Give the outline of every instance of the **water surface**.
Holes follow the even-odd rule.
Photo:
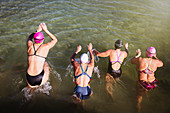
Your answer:
[[[87,52],[87,45],[91,42],[95,48],[100,51],[104,51],[113,47],[114,42],[119,39],[129,43],[129,56],[125,61],[135,55],[135,50],[139,48],[142,50],[142,55],[144,58],[145,49],[150,46],[156,47],[157,51],[157,57],[161,59],[164,63],[164,67],[159,69],[156,73],[156,77],[159,82],[159,87],[147,93],[144,97],[141,105],[142,107],[141,113],[166,113],[170,112],[170,98],[170,79],[169,75],[170,51],[169,47],[170,39],[170,18],[169,10],[170,8],[170,0],[140,0],[136,1],[132,0],[55,0],[31,0],[27,1],[23,0],[0,0],[0,8],[0,57],[0,112],[3,113],[14,111],[19,112],[43,112],[88,113],[135,113],[136,88],[137,74],[135,68],[135,66],[128,62],[122,66],[123,73],[122,77],[113,87],[114,100],[105,92],[105,78],[108,62],[108,58],[100,58],[98,62],[95,63],[95,70],[92,78],[91,85],[93,92],[93,96],[89,99],[85,101],[84,106],[74,104],[69,100],[74,88],[73,75],[73,70],[70,64],[70,58],[78,45],[82,45],[83,48],[81,52],[77,57],[78,58],[81,53]],[[33,95],[29,95],[26,88],[27,84],[25,79],[27,64],[26,41],[28,36],[37,29],[38,25],[42,22],[45,22],[50,32],[51,32],[58,38],[58,42],[55,47],[50,50],[47,60],[51,68],[50,81],[43,87],[36,90]],[[44,33],[46,42],[50,41],[50,38]]]

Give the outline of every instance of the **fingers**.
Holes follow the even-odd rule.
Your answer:
[[[43,30],[47,30],[47,27],[45,23],[40,23],[40,27],[41,26]]]
[[[92,50],[93,45],[91,44],[93,43],[89,43],[88,48],[88,50]]]
[[[37,32],[41,32],[42,30],[41,24],[40,26],[39,24],[37,31]]]

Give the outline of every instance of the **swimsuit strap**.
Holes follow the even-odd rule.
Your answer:
[[[117,59],[117,61],[109,61],[114,64],[118,62],[119,63],[121,64],[123,62],[119,61],[119,59],[121,55],[122,52],[122,50],[118,56],[118,53],[116,49]]]
[[[38,50],[35,50],[35,48],[34,43],[33,45],[35,53],[34,51],[34,55],[36,55],[36,53],[41,46],[42,44],[36,49]]]
[[[147,74],[151,74],[149,71],[155,72],[150,68],[150,66],[152,62],[152,58],[151,61],[148,65],[148,63],[146,59],[145,60],[145,61],[147,65],[148,66],[144,69],[139,71],[141,74],[143,72]]]
[[[36,51],[35,46],[33,42],[34,54],[30,55],[27,56],[33,56],[33,55],[43,58],[47,59],[46,58],[46,57],[38,55],[36,53],[41,46],[43,44],[41,44],[37,49]]]
[[[117,61],[120,62],[119,59],[121,55],[122,51],[120,52],[119,57],[117,52],[116,50],[117,56]]]
[[[152,58],[149,64],[148,63],[146,59],[145,60],[147,65],[147,69],[148,67],[150,70],[150,66],[152,62]]]
[[[80,65],[82,72],[86,72],[88,69],[89,64],[87,64],[87,67],[85,71],[83,69],[81,65],[80,63]]]
[[[152,62],[152,59],[151,58],[150,64],[148,66],[149,68]]]
[[[84,72],[83,69],[80,63],[80,68],[81,66],[82,73],[77,76],[75,76],[76,79],[82,75],[87,75],[91,80],[91,78],[86,72],[88,69],[89,63],[87,66],[86,70]]]
[[[154,72],[150,67],[150,66],[152,62],[152,58],[151,61],[149,65],[148,64],[148,69],[153,72]]]

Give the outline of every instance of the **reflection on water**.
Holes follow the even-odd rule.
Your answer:
[[[140,48],[143,56],[145,49],[149,46],[154,46],[157,50],[158,56],[164,63],[164,67],[159,69],[156,73],[156,77],[159,83],[159,87],[151,91],[147,92],[148,97],[144,96],[141,105],[141,113],[165,113],[169,113],[170,77],[169,79],[170,55],[169,43],[170,41],[170,27],[169,0],[142,0],[138,1],[130,0],[31,0],[27,1],[23,0],[1,0],[0,5],[1,9],[0,14],[0,82],[0,112],[5,113],[9,111],[24,112],[43,112],[88,113],[135,113],[136,101],[136,86],[137,74],[135,68],[128,59],[132,58],[135,54],[136,49]],[[69,99],[74,90],[74,77],[73,68],[70,62],[70,58],[73,53],[75,48],[79,45],[83,46],[81,54],[87,51],[87,45],[91,42],[96,49],[100,51],[104,51],[108,49],[113,48],[113,44],[117,38],[129,43],[129,55],[122,67],[123,75],[119,81],[112,85],[113,90],[112,92],[115,99],[113,102],[107,94],[106,95],[105,84],[106,86],[105,77],[107,71],[108,59],[95,57],[95,62],[94,73],[91,82],[91,87],[94,93],[90,99],[86,100],[84,106],[78,106],[71,103]],[[49,30],[58,37],[58,42],[55,47],[50,50],[47,60],[50,66],[50,80],[45,87],[42,87],[33,91],[33,94],[29,94],[30,90],[27,86],[25,78],[27,65],[26,42],[28,35],[36,30],[40,22],[45,22],[47,25]],[[51,41],[50,38],[45,34],[45,42]],[[78,54],[77,57],[81,57]]]

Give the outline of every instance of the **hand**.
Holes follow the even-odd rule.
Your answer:
[[[125,43],[124,45],[125,49],[128,49],[128,43]]]
[[[46,24],[44,23],[42,23],[40,24],[43,30],[46,31],[48,30]]]
[[[89,43],[88,48],[88,50],[92,50],[92,46],[93,47],[91,43]]]
[[[42,30],[42,28],[40,24],[37,30],[37,32],[41,32]]]
[[[76,54],[80,52],[82,48],[80,44],[79,46],[77,46]]]
[[[138,58],[141,54],[141,50],[139,49],[136,50],[137,55],[136,58]]]

